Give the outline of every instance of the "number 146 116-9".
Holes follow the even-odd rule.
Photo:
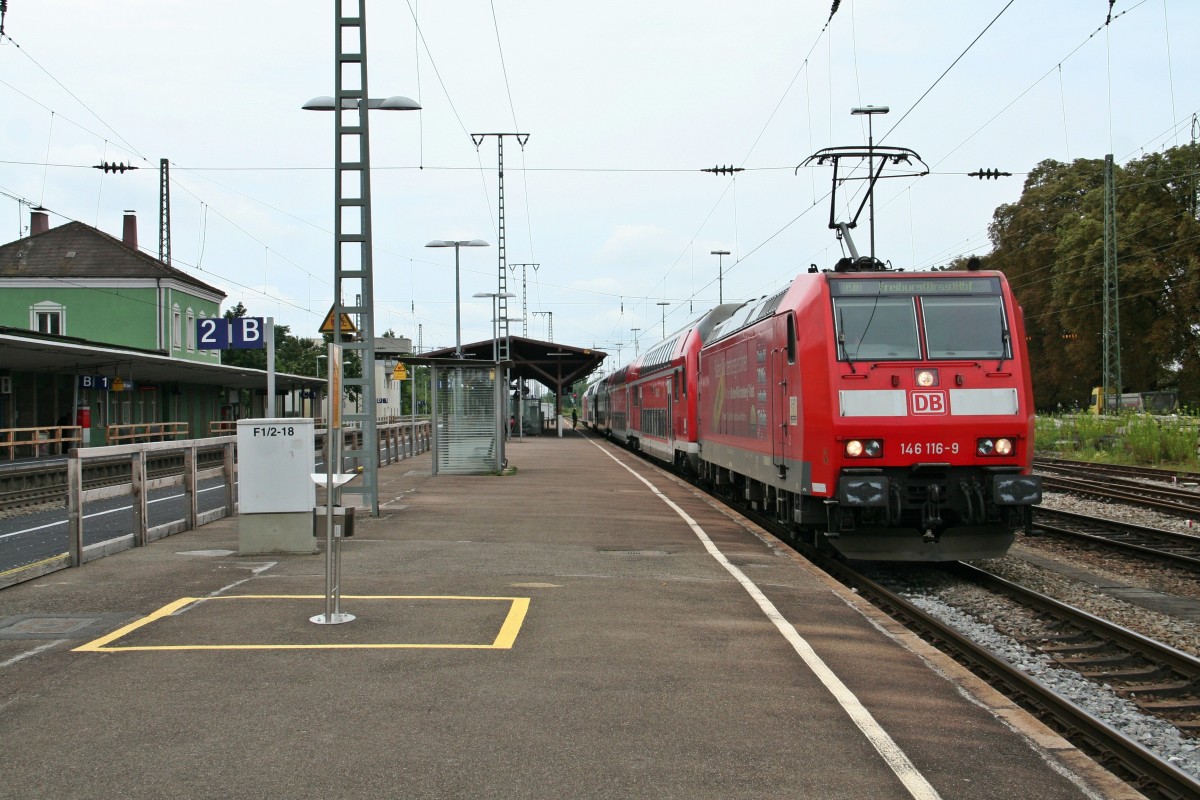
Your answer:
[[[901,444],[900,449],[902,455],[933,455],[935,456],[948,454],[955,455],[959,453],[960,448],[958,443],[930,442],[909,442]]]

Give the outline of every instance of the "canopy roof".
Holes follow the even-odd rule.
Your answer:
[[[509,356],[513,378],[535,380],[561,394],[562,389],[591,374],[607,356],[606,352],[585,348],[581,348],[517,336],[510,336]],[[465,361],[481,364],[495,362],[494,341],[490,340],[461,345]],[[454,359],[455,348],[451,347],[423,353],[412,362],[421,358],[436,359]]]

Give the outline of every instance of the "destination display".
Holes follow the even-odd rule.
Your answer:
[[[966,278],[932,278],[843,279],[830,279],[830,291],[835,296],[862,296],[929,295],[997,295],[1001,293],[999,278],[992,277]]]

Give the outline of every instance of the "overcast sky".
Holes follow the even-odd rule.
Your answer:
[[[491,302],[470,295],[497,290],[497,143],[491,137],[476,151],[471,132],[528,132],[527,146],[504,141],[507,262],[541,265],[525,268],[526,294],[511,301],[510,318],[527,308],[527,335],[572,345],[631,355],[634,333],[647,346],[668,332],[718,301],[718,250],[723,250],[725,300],[772,294],[811,264],[830,268],[843,251],[828,226],[829,167],[796,167],[819,148],[867,143],[866,118],[849,114],[856,105],[890,106],[890,114],[873,118],[876,144],[913,148],[930,168],[929,176],[883,180],[876,198],[876,255],[898,268],[923,270],[990,249],[986,230],[997,205],[1018,200],[1025,173],[1042,159],[1130,158],[1192,140],[1200,98],[1192,45],[1200,36],[1200,4],[1191,0],[1116,0],[1109,26],[1106,0],[842,0],[830,20],[831,0],[614,0],[601,4],[556,0],[366,0],[370,96],[408,95],[424,107],[419,113],[373,112],[371,124],[376,330],[418,338],[429,348],[454,345],[454,250],[424,248],[429,239],[485,239],[492,247],[462,250],[463,341],[490,339]],[[254,316],[273,316],[297,334],[314,336],[332,301],[333,116],[299,109],[312,96],[334,93],[334,3],[330,0],[209,0],[9,0],[0,50],[0,97],[4,132],[0,163],[0,243],[26,234],[30,202],[49,209],[52,227],[76,219],[119,237],[123,209],[137,210],[142,249],[158,252],[159,159],[171,160],[172,264],[227,292],[226,309],[241,301]],[[137,172],[106,175],[91,167],[104,161],[137,164]],[[995,182],[965,176],[982,167],[1014,173]],[[735,178],[699,171],[717,164],[745,168]],[[854,236],[861,252],[870,249],[866,214]],[[520,295],[523,270],[516,268],[507,287]]]

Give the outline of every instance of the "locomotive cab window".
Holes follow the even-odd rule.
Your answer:
[[[915,306],[913,297],[860,297],[840,296],[834,298],[834,319],[837,336],[839,360],[914,360],[920,358],[920,351]]]
[[[954,296],[922,297],[922,311],[929,359],[982,358],[1011,358],[1010,344],[1000,296],[974,297]]]

